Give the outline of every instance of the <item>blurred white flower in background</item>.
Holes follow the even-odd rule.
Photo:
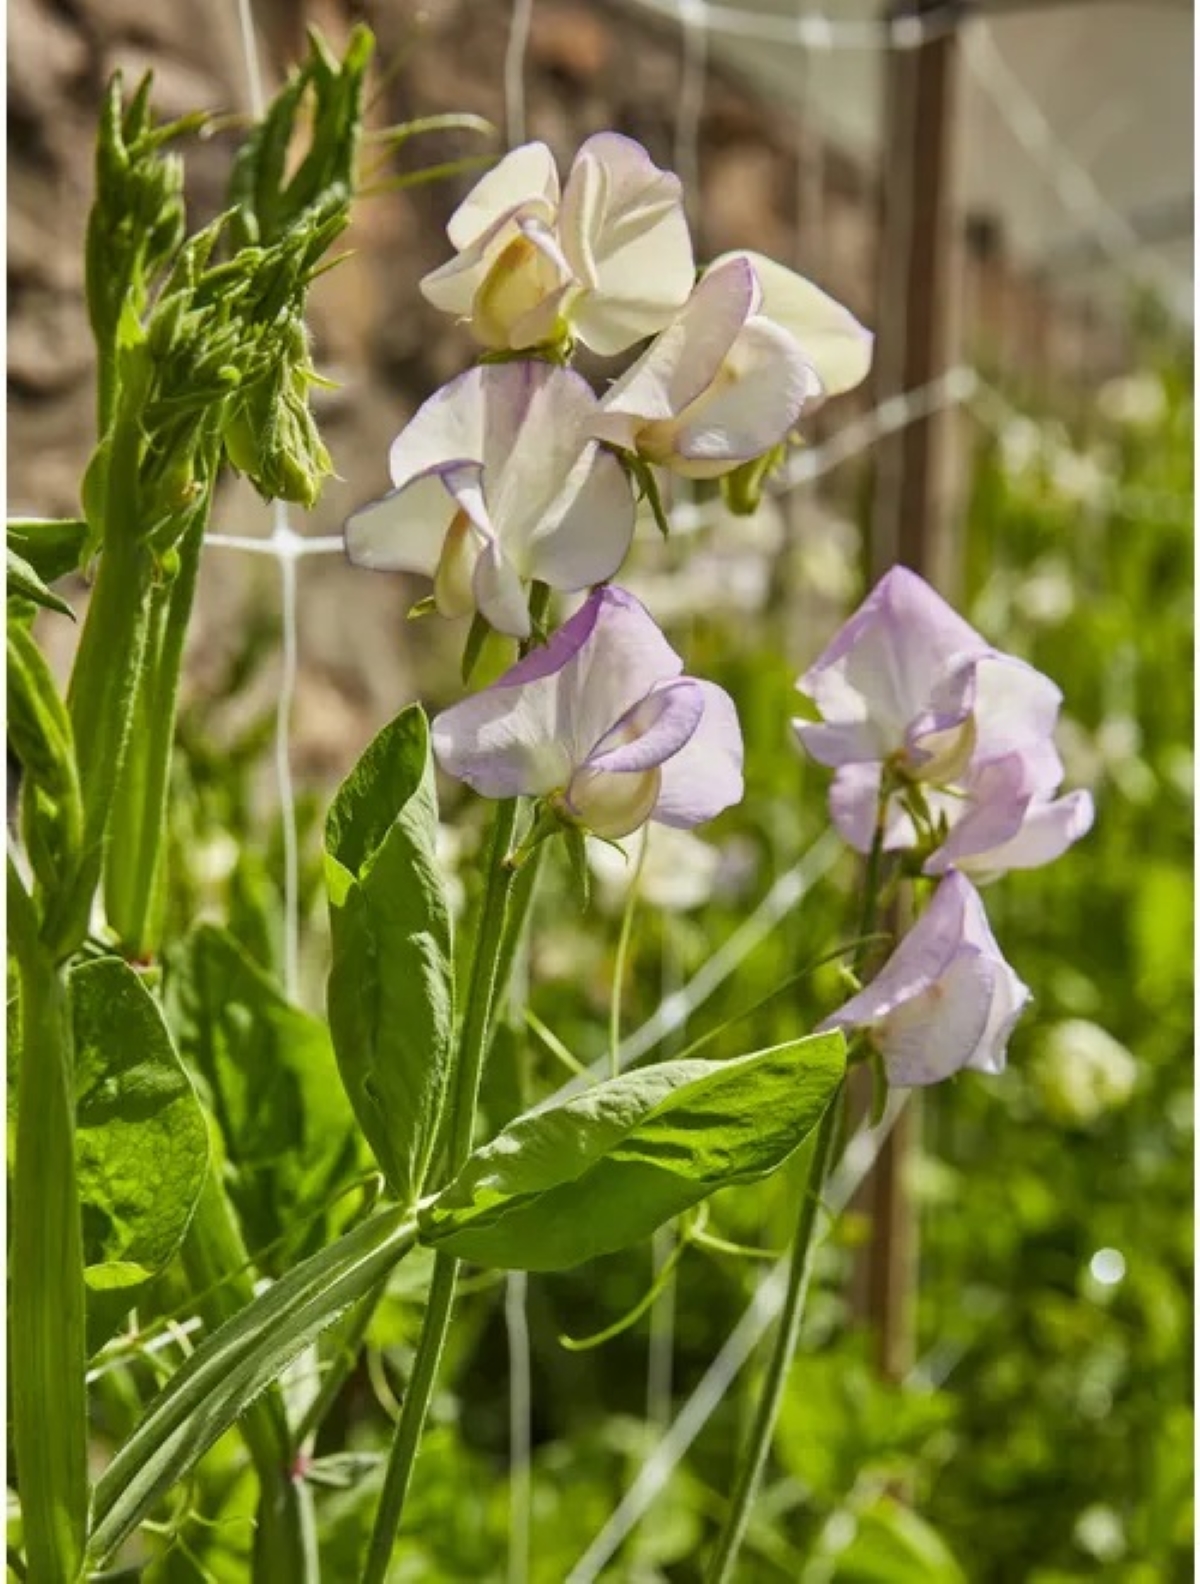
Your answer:
[[[649,842],[640,875],[639,896],[648,905],[672,912],[686,912],[703,905],[712,897],[721,865],[720,850],[683,830],[658,825],[646,828],[644,837],[635,836],[622,844],[619,852],[613,844],[589,843],[588,864],[597,884],[598,902],[611,911],[618,911],[624,903],[638,867],[638,857],[642,839]]]
[[[1126,1105],[1136,1086],[1138,1066],[1133,1055],[1101,1026],[1085,1019],[1069,1019],[1053,1024],[1044,1034],[1033,1070],[1034,1080],[1045,1108],[1056,1121],[1085,1127],[1106,1113]]]
[[[1152,373],[1143,372],[1110,379],[1101,386],[1097,394],[1097,406],[1101,414],[1113,423],[1138,428],[1149,427],[1162,419],[1167,409],[1166,393],[1160,379]]]

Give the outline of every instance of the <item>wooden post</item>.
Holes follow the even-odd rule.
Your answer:
[[[959,240],[951,206],[951,138],[957,43],[952,31],[888,54],[875,387],[876,400],[905,395],[935,380],[955,363],[960,273]],[[958,566],[949,530],[953,485],[953,440],[959,415],[945,408],[905,425],[877,446],[869,562],[873,581],[898,561],[951,593]],[[876,1336],[880,1368],[890,1378],[901,1378],[913,1365],[917,1224],[909,1195],[908,1168],[917,1143],[920,1116],[912,1098],[884,1147],[863,1197],[874,1228],[857,1291]],[[914,6],[893,5],[893,19],[944,10],[938,0],[918,0]]]

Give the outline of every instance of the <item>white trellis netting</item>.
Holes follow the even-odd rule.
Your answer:
[[[965,21],[958,0],[927,10],[921,18],[829,17],[801,0],[788,10],[768,10],[697,0],[627,0],[628,5],[671,19],[679,25],[681,81],[675,120],[674,161],[693,206],[699,199],[699,137],[709,56],[719,36],[792,49],[798,61],[840,53],[909,50],[958,29],[965,66],[992,100],[1031,162],[1031,169],[1078,224],[1086,228],[1113,268],[1132,280],[1150,281],[1172,302],[1182,289],[1178,271],[1144,252],[1135,231],[1053,130],[993,41],[984,19]],[[568,1584],[595,1581],[651,1506],[771,1324],[782,1302],[786,1276],[783,1261],[762,1280],[755,1298],[687,1401],[683,1404],[607,1523],[588,1545],[569,1576]],[[297,995],[299,936],[297,834],[290,750],[293,705],[300,647],[296,592],[301,563],[311,557],[344,553],[340,536],[306,537],[295,532],[281,503],[265,539],[215,531],[205,541],[214,549],[271,556],[279,567],[282,640],[274,756],[283,835],[284,979],[288,996]],[[795,452],[772,486],[777,496],[804,489],[890,434],[947,407],[964,406],[987,428],[998,431],[1021,415],[973,368],[959,364],[922,387],[894,396],[836,430],[820,444]],[[752,914],[689,982],[671,987],[655,1013],[620,1044],[623,1066],[678,1030],[836,860],[840,845],[828,832],[774,886]],[[513,1386],[510,1417],[513,1487],[509,1572],[514,1583],[528,1577],[529,1534],[530,1376],[524,1278],[509,1280],[505,1308]],[[524,141],[525,131],[525,58],[536,0],[513,0],[509,41],[503,65],[508,145]],[[831,1212],[843,1207],[869,1172],[904,1102],[894,1099],[881,1126],[852,1139],[827,1196]],[[249,107],[257,117],[265,106],[249,0],[236,0],[246,63]],[[1135,515],[1182,508],[1180,501],[1133,500],[1113,486],[1116,506]],[[709,509],[683,498],[671,510],[681,531],[703,526]]]

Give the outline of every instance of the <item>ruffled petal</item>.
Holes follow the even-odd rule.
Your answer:
[[[535,141],[514,148],[491,170],[484,175],[454,212],[447,226],[447,233],[453,246],[460,251],[466,248],[510,211],[533,198],[540,199],[553,208],[557,207],[560,192],[558,174],[552,154],[544,143]]]
[[[712,388],[683,413],[673,442],[677,458],[672,465],[679,471],[697,476],[709,476],[759,456],[784,439],[797,420],[807,399],[817,391],[816,380],[794,339],[765,318],[753,317],[743,326]]]
[[[447,383],[426,400],[393,441],[389,451],[389,468],[394,484],[399,488],[416,476],[457,463],[469,462],[481,466],[485,459],[485,432],[497,414],[490,411],[488,397],[495,375],[510,365],[489,365],[468,370]]]
[[[352,563],[373,570],[414,572],[433,578],[437,569],[445,540],[457,507],[438,472],[433,472],[411,479],[404,487],[391,491],[381,499],[356,510],[348,519],[344,528],[347,554]]]
[[[679,828],[688,828],[708,820],[741,801],[745,789],[742,772],[744,750],[741,730],[734,702],[726,692],[714,684],[704,681],[693,681],[704,699],[704,712],[693,734],[679,752],[662,764],[660,793],[652,815],[654,821]]]
[[[711,386],[757,302],[759,294],[753,271],[745,260],[734,259],[721,269],[707,272],[676,319],[654,341],[644,354],[614,383],[601,402],[602,415],[592,430],[597,436],[621,445],[623,432],[635,433],[639,423],[675,419]],[[634,421],[632,430],[612,426],[616,417]]]
[[[864,854],[870,851],[874,836],[881,777],[881,765],[875,762],[844,765],[835,772],[829,793],[830,814],[835,827],[848,844]],[[916,846],[917,832],[912,821],[894,795],[890,800],[885,823],[884,850],[892,851]]]
[[[1090,792],[1078,790],[1052,801],[1035,801],[1029,805],[1017,831],[1010,839],[988,848],[980,848],[957,858],[944,856],[957,832],[952,832],[950,839],[925,865],[925,873],[937,873],[951,861],[978,880],[990,880],[1010,871],[1035,868],[1053,861],[1090,830],[1094,820],[1094,805]]]
[[[709,267],[713,270],[733,256],[747,259],[755,269],[763,291],[762,313],[794,337],[808,362],[816,372],[824,396],[832,396],[850,390],[864,381],[871,367],[874,338],[846,308],[809,281],[760,253],[750,251],[722,256]]]
[[[985,1045],[990,1016],[997,989],[998,964],[971,948],[960,949],[937,983],[899,1006],[872,1030],[872,1038],[882,1056],[889,1083],[898,1087],[924,1086],[944,1080],[973,1063]]]
[[[885,575],[817,661],[799,680],[798,687],[815,701],[823,722],[794,722],[798,737],[814,759],[832,767],[861,760],[882,759],[906,747],[911,724],[922,717],[948,670],[958,670],[971,656],[992,652],[979,635],[914,572],[896,566]],[[964,684],[957,711],[946,712],[936,725],[944,730],[964,719],[970,706],[965,695],[966,672],[960,672]]]
[[[572,307],[578,338],[601,355],[615,355],[646,335],[659,331],[688,299],[694,282],[694,264],[679,178],[655,166],[644,149],[632,140],[612,132],[591,136],[579,149],[565,188],[559,215],[559,239],[577,280],[585,289]]]
[[[489,366],[496,378],[490,384],[485,449],[485,483],[491,515],[508,557],[524,578],[535,577],[563,590],[576,590],[611,577],[622,563],[634,531],[635,507],[632,492],[620,464],[587,437],[597,401],[587,382],[578,374],[541,362],[532,361]]]
[[[694,734],[705,711],[705,698],[700,684],[689,678],[681,678],[657,687],[623,716],[605,735],[590,753],[585,763],[586,768],[615,772],[632,772],[655,768],[680,751]]]

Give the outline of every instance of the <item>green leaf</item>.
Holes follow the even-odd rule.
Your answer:
[[[81,567],[88,532],[86,522],[79,519],[56,520],[19,518],[7,521],[7,548],[30,566],[43,584],[49,584]]]
[[[157,1004],[134,970],[117,958],[106,958],[77,967],[69,978],[75,1045],[76,1151],[87,1285],[97,1290],[139,1284],[163,1268],[181,1244],[203,1186],[208,1164],[208,1138],[204,1116],[192,1085],[175,1050]]]
[[[967,1576],[939,1534],[914,1511],[886,1495],[871,1510],[859,1515],[855,1536],[838,1559],[837,1578],[845,1584],[964,1584]]]
[[[335,1057],[326,1024],[289,1003],[268,976],[225,931],[203,923],[168,960],[166,1007],[182,1055],[207,1089],[212,1111],[219,1118],[227,1159],[223,1178],[251,1248],[263,1248],[284,1238],[268,1267],[274,1274],[325,1243],[336,1230],[334,1204],[342,1190],[368,1168],[369,1162],[353,1113],[338,1080]]]
[[[771,1173],[796,1149],[819,1120],[845,1071],[845,1044],[840,1032],[795,1041],[724,1063],[685,1059],[623,1075],[563,1104],[526,1114],[471,1157],[461,1173],[421,1214],[422,1239],[460,1257],[491,1266],[537,1270],[563,1269],[636,1242],[719,1188],[754,1181]]]
[[[449,1071],[454,1022],[452,929],[436,853],[438,818],[427,722],[419,706],[411,706],[377,736],[337,794],[326,823],[326,875],[331,907],[332,961],[328,990],[330,1027],[342,1077],[361,1126],[397,1198],[411,1204],[420,1191],[433,1149]]]
[[[171,1486],[184,1479],[212,1444],[232,1426],[250,1404],[337,1316],[373,1288],[415,1243],[415,1224],[410,1214],[394,1209],[379,1213],[317,1255],[293,1268],[232,1320],[206,1338],[150,1404],[132,1435],[121,1447],[95,1488],[89,1554],[96,1565],[117,1548]]]
[[[8,742],[27,775],[21,794],[21,831],[33,871],[51,896],[69,884],[79,861],[82,838],[82,807],[73,734],[69,717],[44,656],[26,623],[10,618],[6,636],[7,663]]]
[[[45,584],[32,565],[9,545],[7,549],[7,597],[30,600],[43,607],[66,615],[74,620],[73,608]]]

